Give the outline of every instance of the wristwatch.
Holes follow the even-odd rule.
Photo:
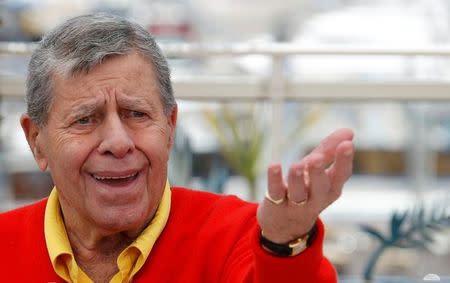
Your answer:
[[[298,255],[311,245],[316,235],[317,231],[317,227],[315,224],[312,229],[305,235],[290,242],[286,244],[281,244],[273,242],[266,238],[261,231],[260,242],[261,246],[273,254],[279,256],[285,257]]]

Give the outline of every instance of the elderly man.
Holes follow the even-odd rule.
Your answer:
[[[39,169],[50,171],[55,187],[47,199],[0,215],[1,252],[0,267],[3,282],[206,282],[336,282],[335,270],[322,254],[324,228],[318,217],[319,213],[339,197],[344,183],[351,174],[353,152],[352,131],[344,129],[331,134],[309,156],[291,166],[284,182],[280,164],[268,167],[268,183],[266,197],[259,205],[245,202],[233,196],[222,196],[169,186],[167,179],[167,164],[177,121],[177,106],[173,95],[167,62],[152,37],[141,27],[122,18],[106,15],[88,15],[69,20],[45,36],[31,58],[27,83],[27,113],[22,116],[21,124]]]

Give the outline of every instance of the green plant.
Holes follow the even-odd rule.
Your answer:
[[[259,167],[262,152],[264,145],[265,139],[264,135],[265,131],[262,125],[254,123],[251,115],[245,114],[239,114],[226,106],[222,106],[217,114],[211,111],[205,112],[205,116],[212,127],[220,145],[220,150],[223,157],[231,168],[246,178],[250,187],[250,198],[256,199],[256,183],[259,171]]]
[[[373,279],[373,274],[376,264],[383,252],[390,248],[421,248],[426,249],[428,245],[434,242],[433,234],[441,230],[446,227],[450,227],[450,217],[446,203],[442,205],[435,204],[429,212],[425,208],[423,204],[418,205],[411,209],[400,213],[394,212],[391,217],[389,233],[386,235],[372,227],[367,225],[361,225],[361,229],[373,238],[379,242],[379,245],[370,257],[366,265],[363,276],[365,280],[369,281]]]
[[[205,111],[204,113],[207,120],[212,127],[213,131],[219,142],[221,154],[230,167],[248,181],[250,189],[250,198],[256,201],[256,194],[257,190],[256,186],[257,180],[261,173],[261,167],[264,163],[262,159],[265,153],[267,143],[270,138],[270,132],[265,124],[267,122],[262,118],[267,111],[253,104],[246,108],[232,107],[227,105],[221,106],[217,112]],[[296,139],[308,127],[318,120],[323,108],[317,107],[304,113],[301,120],[299,120],[289,132],[286,139],[282,141],[282,148],[288,148],[288,143]]]

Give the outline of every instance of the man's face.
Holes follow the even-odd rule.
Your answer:
[[[128,231],[141,228],[148,222],[155,212],[163,193],[167,176],[167,164],[175,128],[177,113],[176,107],[168,116],[164,114],[158,86],[152,66],[136,54],[110,58],[89,73],[67,78],[59,76],[54,77],[54,95],[47,125],[37,132],[35,140],[35,157],[41,169],[49,167],[55,184],[58,189],[62,208],[66,219],[68,214],[75,214],[79,221],[110,231]]]

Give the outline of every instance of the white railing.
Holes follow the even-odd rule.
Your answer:
[[[211,45],[205,44],[178,44],[174,45],[162,45],[162,49],[168,57],[198,58],[206,58],[218,56],[228,56],[263,55],[271,58],[272,66],[270,75],[250,78],[205,76],[197,77],[193,75],[173,78],[174,90],[178,99],[199,100],[220,100],[224,101],[237,99],[258,100],[264,99],[270,101],[272,108],[271,126],[272,148],[272,160],[278,160],[280,156],[281,116],[282,103],[287,100],[352,102],[357,101],[450,101],[450,81],[445,78],[429,81],[369,81],[353,80],[325,82],[293,80],[287,77],[283,71],[284,64],[289,57],[294,55],[307,56],[397,56],[409,58],[424,57],[441,57],[446,59],[450,58],[450,47],[391,48],[377,47],[350,47],[346,48],[338,47],[301,47],[291,44],[266,44],[262,45],[246,44]],[[426,179],[426,167],[430,159],[430,153],[425,147],[425,114],[419,111],[413,126],[418,133],[413,152],[414,162],[410,165],[416,179],[414,183],[421,188]],[[36,45],[32,43],[16,43],[0,42],[0,55],[30,55]],[[25,91],[22,77],[16,80],[0,78],[0,95],[23,95]]]
[[[199,57],[207,57],[221,55],[231,55],[235,56],[248,55],[288,56],[293,55],[348,55],[403,56],[450,56],[450,46],[444,46],[401,47],[384,47],[380,46],[362,47],[351,47],[315,46],[303,47],[289,43],[245,44],[247,43],[225,44],[182,43],[175,44],[160,44],[164,52],[168,56]],[[0,42],[0,54],[31,54],[37,45],[36,43],[20,42]]]
[[[237,98],[246,99],[286,99],[316,101],[359,101],[382,100],[405,101],[450,101],[450,95],[449,91],[450,82],[449,78],[440,80],[414,81],[409,80],[376,82],[356,80],[334,81],[298,81],[287,78],[283,72],[283,64],[288,57],[293,55],[308,56],[397,56],[410,58],[419,57],[445,57],[450,58],[450,47],[394,48],[371,47],[363,48],[314,47],[304,48],[289,44],[270,44],[262,45],[240,44],[219,45],[195,44],[172,44],[161,46],[168,57],[202,58],[220,56],[230,56],[263,55],[272,58],[272,68],[271,75],[264,77],[243,78],[204,76],[199,78],[194,75],[174,78],[174,86],[177,98],[199,100],[233,100]],[[29,55],[37,47],[35,43],[0,42],[0,55]],[[0,95],[24,95],[23,79],[7,79],[0,77]]]

